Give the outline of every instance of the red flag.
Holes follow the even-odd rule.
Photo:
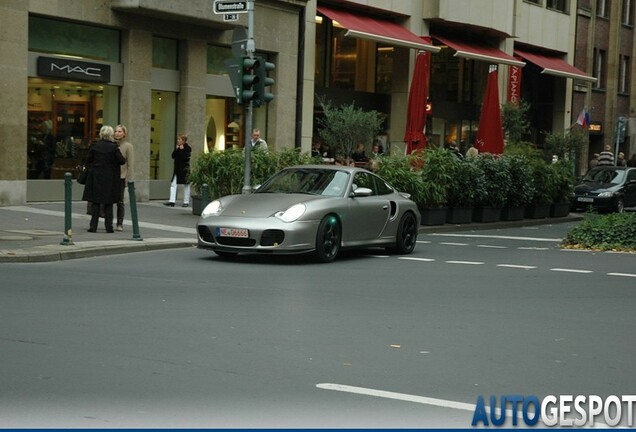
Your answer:
[[[498,75],[496,69],[489,73],[483,100],[479,124],[475,146],[480,152],[487,152],[493,154],[502,154],[504,149],[504,143],[502,123],[498,92]]]
[[[426,138],[424,134],[424,130],[426,122],[426,108],[428,96],[428,92],[430,65],[430,53],[422,51],[417,54],[409,95],[407,109],[407,119],[404,140],[406,144],[406,153],[409,154],[418,149],[424,149],[426,145]]]

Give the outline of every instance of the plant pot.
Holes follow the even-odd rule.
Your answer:
[[[551,205],[550,212],[550,217],[558,218],[567,216],[570,212],[570,203],[556,203]]]
[[[501,214],[501,220],[510,221],[522,220],[524,217],[525,207],[503,207]]]
[[[531,205],[526,207],[525,212],[525,218],[532,219],[540,219],[549,217],[550,213],[550,205]]]
[[[473,208],[471,207],[450,207],[447,211],[446,219],[446,223],[453,224],[463,224],[472,222]]]
[[[201,196],[195,195],[197,196],[191,196],[192,214],[195,215],[200,216],[204,208]]]
[[[440,208],[420,208],[419,210],[421,214],[421,225],[442,225],[446,222],[447,209],[444,207]]]
[[[473,213],[472,220],[476,222],[495,222],[501,220],[501,208],[497,207],[477,207],[473,209]]]

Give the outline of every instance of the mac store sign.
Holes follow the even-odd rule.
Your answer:
[[[110,82],[111,75],[110,65],[57,58],[39,56],[37,59],[37,75],[67,80],[85,81],[92,82],[106,83]]]

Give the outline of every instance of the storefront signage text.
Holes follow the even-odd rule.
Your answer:
[[[110,81],[110,65],[94,63],[40,56],[37,60],[37,72],[39,76],[44,76],[65,79],[85,81],[106,83]]]

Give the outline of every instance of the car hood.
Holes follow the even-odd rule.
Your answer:
[[[327,199],[327,197],[302,194],[254,193],[255,194],[238,195],[234,195],[222,198],[221,201],[224,209],[220,216],[243,217],[269,217],[280,211],[284,211],[295,204],[308,202],[319,199]]]
[[[613,191],[621,187],[618,185],[609,183],[587,182],[577,185],[576,185],[574,189],[576,193],[598,193],[606,191]]]

